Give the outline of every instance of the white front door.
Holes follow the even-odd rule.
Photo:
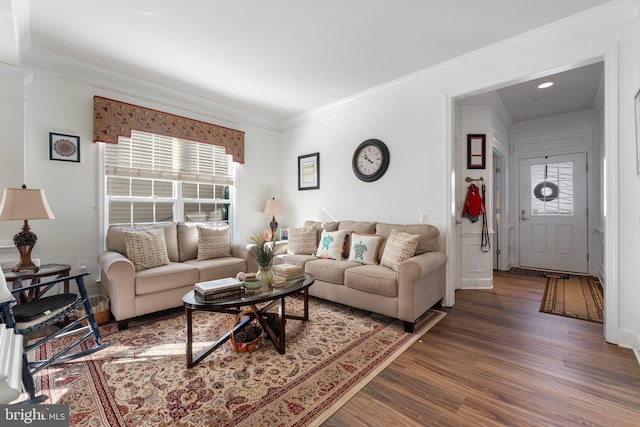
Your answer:
[[[588,273],[586,152],[567,155],[548,156],[539,158],[523,159],[519,161],[520,266],[583,273]]]

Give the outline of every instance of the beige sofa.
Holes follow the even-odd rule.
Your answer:
[[[120,329],[126,328],[128,319],[138,316],[162,310],[181,306],[183,296],[192,289],[194,284],[198,282],[236,276],[238,272],[256,271],[255,263],[249,255],[245,245],[230,243],[229,251],[231,256],[226,256],[198,261],[198,230],[195,223],[160,223],[152,227],[163,229],[169,264],[136,271],[131,260],[127,258],[127,254],[124,231],[150,229],[148,225],[139,227],[113,226],[109,228],[106,238],[106,251],[98,256],[98,262],[101,268],[101,282],[110,299],[111,311]]]
[[[445,294],[445,268],[447,257],[445,253],[438,250],[439,231],[436,227],[425,224],[405,225],[355,221],[325,222],[306,221],[302,229],[312,228],[316,230],[316,244],[319,244],[322,230],[331,231],[347,230],[348,234],[354,232],[365,235],[373,234],[382,236],[381,242],[376,260],[378,264],[365,264],[348,260],[320,259],[315,255],[293,253],[285,244],[279,247],[274,263],[288,263],[304,266],[305,272],[313,274],[316,282],[309,288],[309,293],[313,296],[396,318],[402,320],[406,331],[413,332],[416,320],[431,307],[441,302]],[[400,264],[396,271],[380,264],[389,237],[393,229],[397,231],[420,236],[414,254]]]

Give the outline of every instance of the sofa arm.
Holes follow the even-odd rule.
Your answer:
[[[238,243],[231,243],[230,250],[231,256],[237,258],[241,258],[246,260],[251,256],[249,253],[247,245],[242,244]]]
[[[445,295],[445,266],[448,258],[444,252],[428,252],[410,258],[401,264],[398,273],[398,318],[407,322],[412,323],[429,308],[443,299]]]
[[[417,282],[421,278],[429,274],[446,263],[447,257],[445,253],[441,252],[428,252],[412,257],[404,261],[400,266],[398,270],[398,277],[401,282]]]
[[[111,310],[116,320],[121,320],[130,318],[135,316],[135,269],[132,262],[123,255],[118,252],[112,251],[106,251],[99,255],[97,259],[102,271],[101,282],[107,292],[110,299]]]

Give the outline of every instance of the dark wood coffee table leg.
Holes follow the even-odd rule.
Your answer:
[[[285,324],[286,320],[285,315],[286,311],[285,310],[285,298],[281,298],[280,301],[281,301],[278,313],[278,330],[279,340],[277,346],[276,346],[280,354],[285,354]]]
[[[193,360],[192,349],[192,312],[189,308],[185,307],[186,327],[187,338],[186,343],[186,365],[188,369],[194,366]]]
[[[230,331],[221,336],[211,345],[203,350],[194,357],[193,354],[193,343],[192,316],[193,310],[185,306],[187,336],[186,349],[186,365],[188,369],[196,365],[219,347],[230,339],[231,333]],[[238,322],[234,329],[234,334],[240,330],[252,320],[248,317]],[[214,311],[221,313],[231,313],[235,314],[237,310],[233,311],[225,310],[223,311]],[[207,310],[211,312],[215,310]]]

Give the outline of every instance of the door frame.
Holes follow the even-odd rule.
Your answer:
[[[461,114],[456,108],[456,100],[494,90],[498,88],[525,81],[541,76],[535,73],[522,72],[492,81],[490,86],[485,81],[466,86],[461,90],[453,90],[446,93],[444,98],[445,122],[446,164],[450,165],[450,170],[445,179],[450,190],[445,207],[445,217],[449,218],[445,231],[446,252],[450,260],[447,264],[444,306],[453,306],[455,302],[455,290],[458,284],[456,263],[452,261],[460,258],[459,248],[456,243],[457,238],[455,209],[456,185],[456,176],[461,166],[456,161],[456,122]],[[604,155],[604,170],[599,171],[604,177],[604,185],[602,191],[605,196],[605,208],[608,213],[616,212],[619,202],[618,188],[619,184],[617,172],[619,164],[619,151],[616,143],[618,139],[619,95],[619,83],[616,77],[619,71],[619,59],[618,48],[615,43],[602,50],[595,50],[580,60],[575,59],[569,66],[573,68],[599,61],[604,61],[603,94],[603,105],[604,111],[602,125],[605,129],[601,132]],[[616,215],[611,214],[606,217],[604,228],[604,259],[605,273],[603,279],[605,286],[605,306],[604,337],[609,342],[618,344],[619,340],[619,308],[618,304],[619,292],[618,248],[619,244],[619,221]],[[546,69],[550,70],[559,65],[550,63]]]

